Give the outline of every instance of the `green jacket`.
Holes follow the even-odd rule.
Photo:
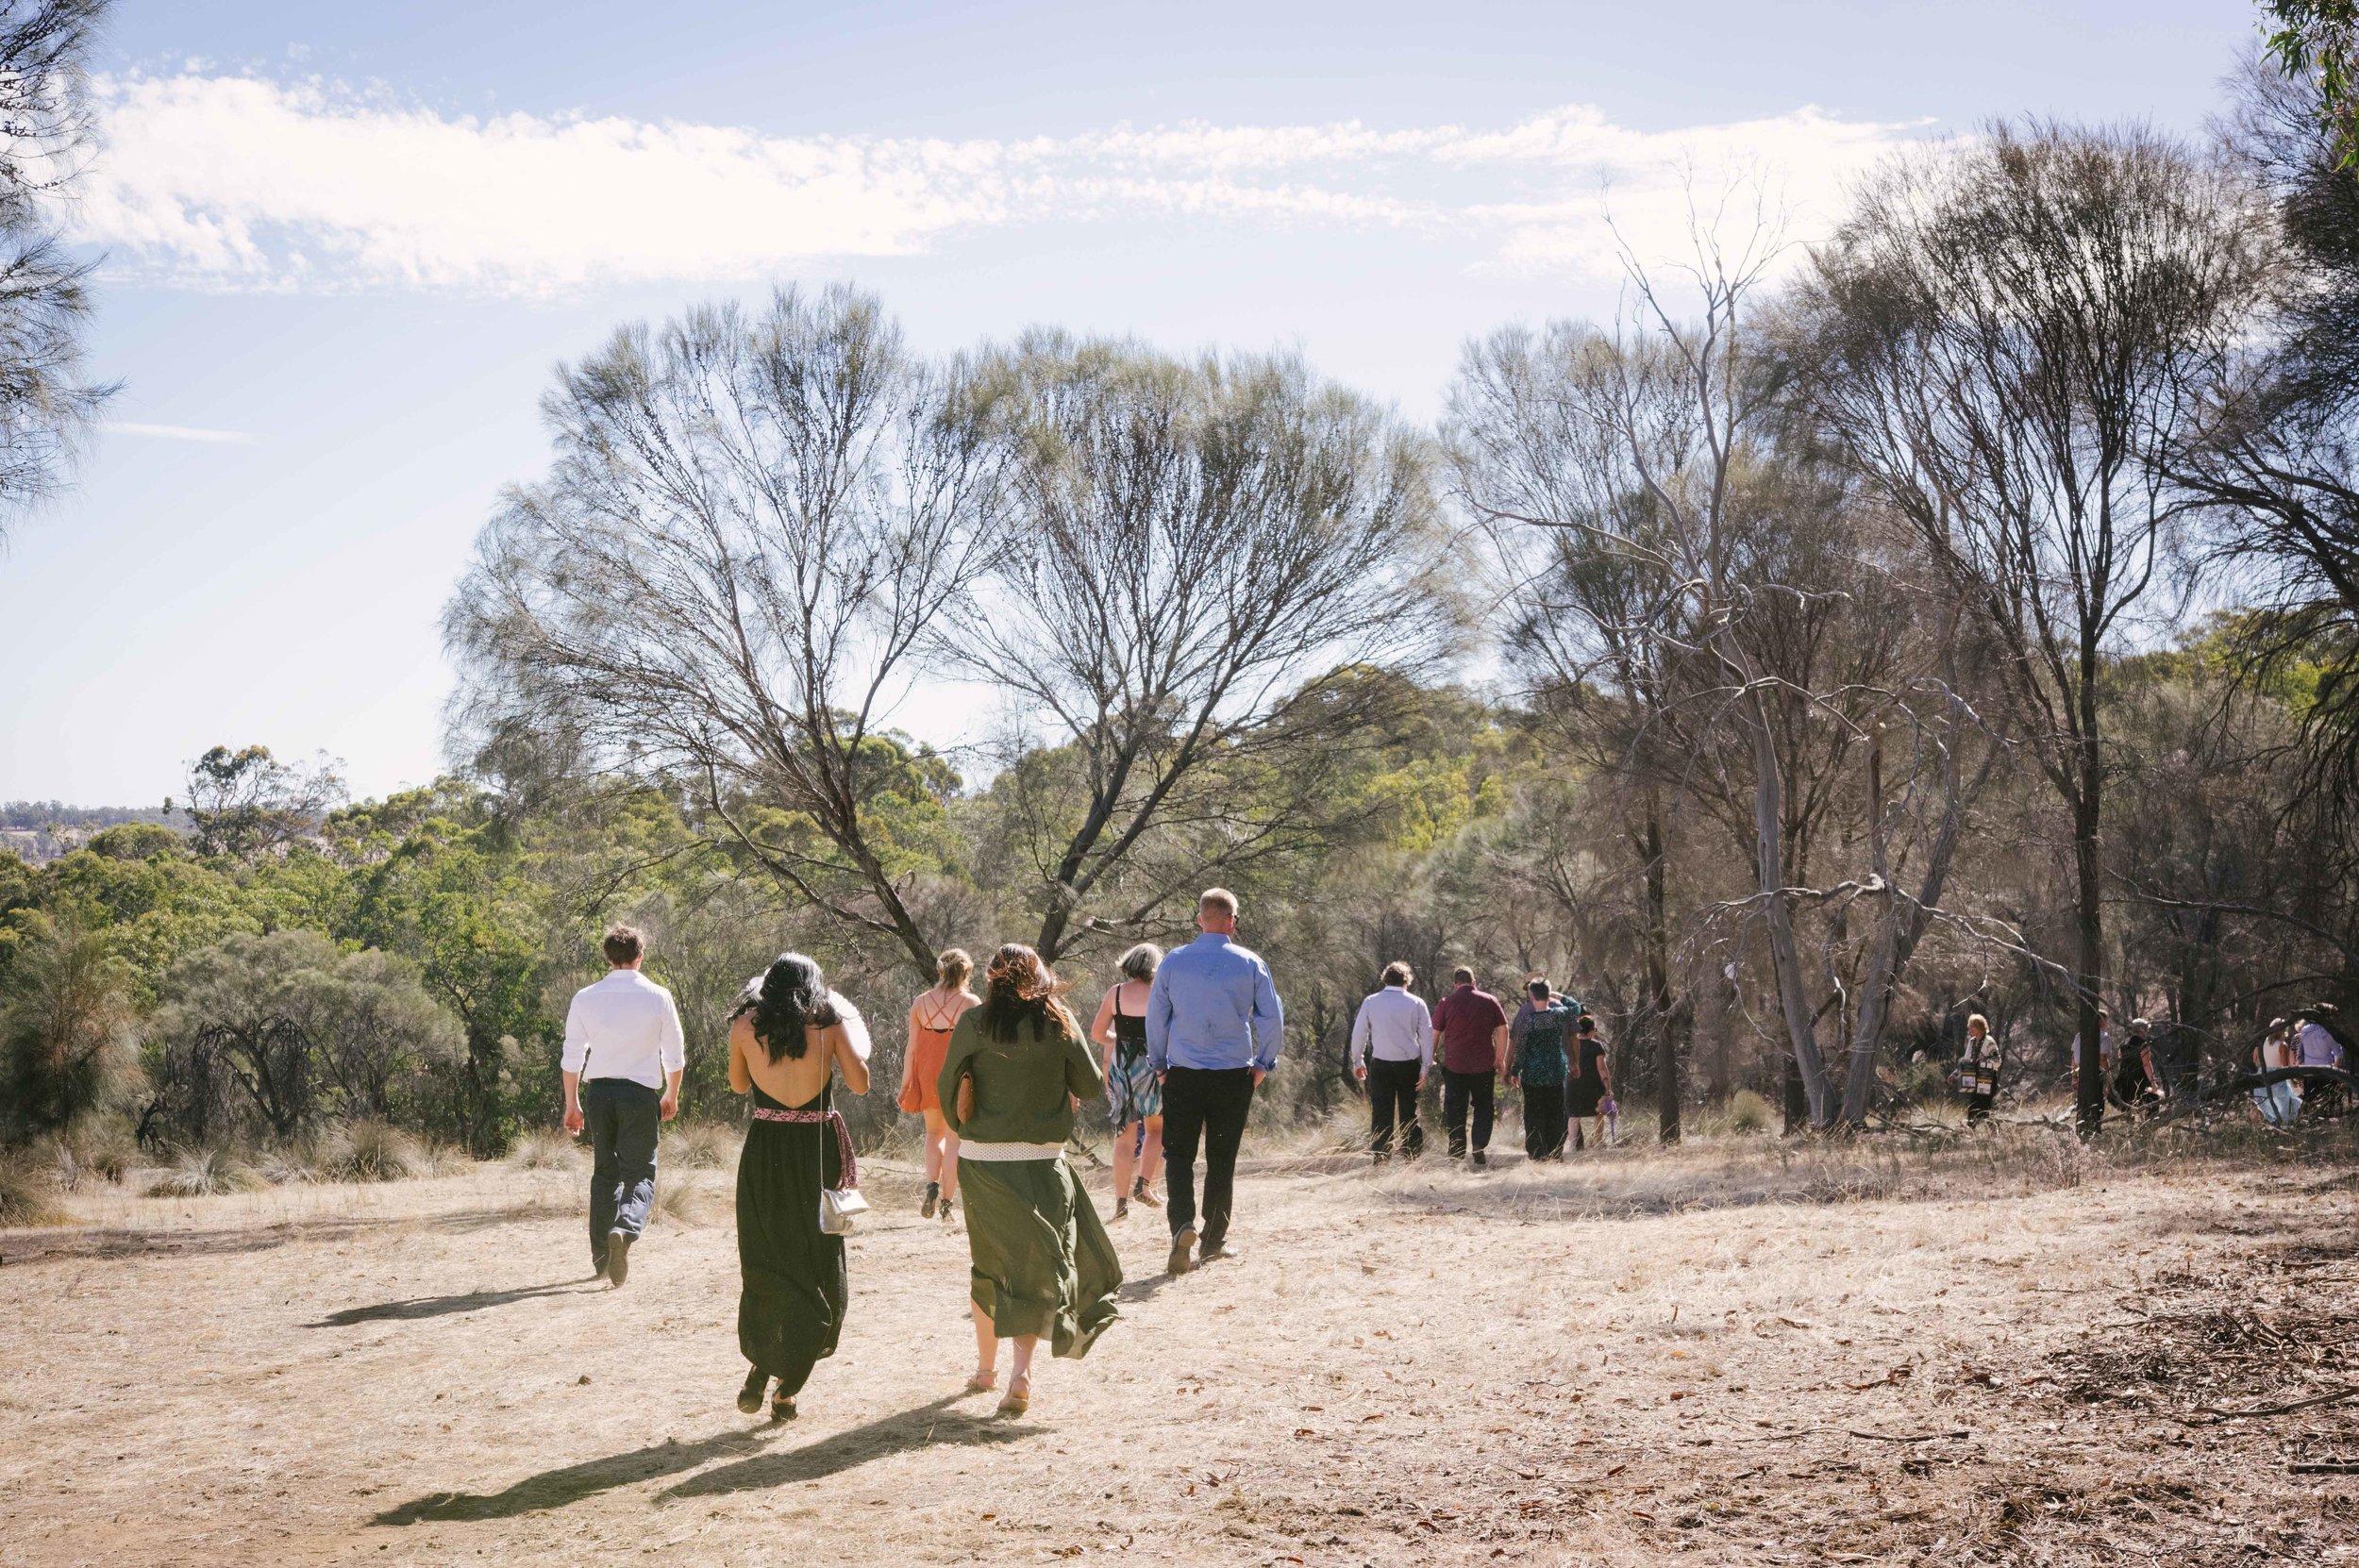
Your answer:
[[[988,1143],[1064,1143],[1075,1123],[1071,1095],[1093,1096],[1102,1093],[1103,1077],[1083,1039],[1046,1026],[1035,1036],[1031,1024],[1018,1024],[1014,1042],[994,1042],[984,1031],[981,1008],[970,1008],[958,1021],[951,1037],[938,1088],[944,1117],[958,1137]],[[959,1079],[971,1069],[975,1080],[974,1115],[962,1120],[957,1107]]]

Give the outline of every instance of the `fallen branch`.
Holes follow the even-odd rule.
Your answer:
[[[2287,1469],[2290,1474],[2300,1475],[2316,1474],[2359,1474],[2359,1461],[2333,1461],[2329,1462],[2302,1462],[2289,1463]]]
[[[1868,1440],[1911,1443],[1941,1440],[1961,1440],[1969,1437],[1968,1430],[1961,1429],[1916,1434],[1890,1434],[1846,1428],[1849,1435]]]
[[[2198,1413],[2211,1417],[2214,1421],[2280,1415],[2334,1403],[2359,1396],[2359,1385],[2351,1385],[2334,1391],[2281,1405],[2235,1410],[2224,1410],[2209,1407],[2197,1407]]]

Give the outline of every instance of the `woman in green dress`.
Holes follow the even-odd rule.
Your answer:
[[[965,1197],[978,1363],[967,1387],[978,1393],[996,1388],[997,1341],[1014,1341],[1012,1367],[999,1413],[1018,1416],[1029,1409],[1033,1351],[1044,1335],[1058,1357],[1080,1357],[1113,1320],[1121,1266],[1093,1204],[1062,1156],[1079,1097],[1100,1093],[1104,1082],[1076,1020],[1059,997],[1057,981],[1032,948],[1012,943],[999,949],[987,969],[983,1002],[958,1018],[938,1086],[940,1104],[959,1144],[959,1184]]]

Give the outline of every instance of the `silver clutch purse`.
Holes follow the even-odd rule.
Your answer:
[[[819,1227],[824,1234],[845,1235],[854,1232],[857,1217],[868,1211],[869,1206],[858,1188],[822,1189],[819,1199]]]

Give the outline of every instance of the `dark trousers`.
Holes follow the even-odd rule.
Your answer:
[[[1526,1153],[1532,1159],[1548,1159],[1560,1156],[1564,1149],[1567,1131],[1565,1089],[1563,1085],[1539,1085],[1526,1084],[1522,1090]]]
[[[1413,1159],[1422,1153],[1424,1138],[1419,1113],[1418,1089],[1421,1062],[1415,1059],[1391,1060],[1370,1057],[1367,1061],[1366,1088],[1370,1104],[1372,1150],[1379,1159],[1388,1158],[1392,1151],[1397,1122],[1400,1125],[1402,1153]]]
[[[589,1234],[594,1267],[603,1267],[611,1231],[618,1229],[634,1238],[642,1233],[653,1197],[661,1112],[661,1092],[629,1079],[592,1078],[580,1084],[579,1097],[594,1159],[590,1195]]]
[[[1467,1122],[1470,1104],[1473,1117],[1471,1148],[1477,1152],[1486,1150],[1491,1136],[1495,1107],[1496,1075],[1494,1071],[1462,1072],[1444,1069],[1444,1110],[1450,1158],[1464,1158],[1469,1151]]]
[[[1250,1109],[1254,1086],[1250,1069],[1207,1070],[1172,1066],[1167,1071],[1163,1087],[1163,1132],[1166,1159],[1167,1207],[1172,1235],[1196,1226],[1197,1215],[1194,1171],[1200,1139],[1203,1146],[1204,1173],[1201,1244],[1216,1248],[1228,1231],[1232,1209],[1235,1164]]]

